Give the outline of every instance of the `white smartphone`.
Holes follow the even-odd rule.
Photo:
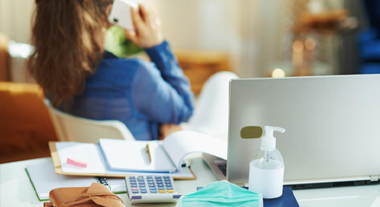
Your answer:
[[[132,0],[114,0],[113,4],[112,9],[108,18],[108,21],[113,24],[121,27],[127,30],[134,31],[135,31],[133,23],[132,18],[131,8],[138,10],[139,5],[138,4],[138,3]]]

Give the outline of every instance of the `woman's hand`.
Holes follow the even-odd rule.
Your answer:
[[[134,25],[135,31],[125,31],[126,37],[130,40],[136,45],[142,48],[149,48],[161,44],[164,40],[160,25],[160,21],[156,14],[154,10],[145,6],[140,3],[138,11],[132,8],[131,10],[133,23]]]
[[[181,126],[173,124],[165,124],[160,126],[160,135],[159,139],[162,140],[164,139],[169,135],[177,131],[180,131],[184,129]]]

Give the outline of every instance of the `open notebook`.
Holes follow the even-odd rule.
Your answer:
[[[195,176],[189,168],[183,165],[185,156],[194,152],[202,152],[226,159],[227,155],[227,142],[204,134],[192,131],[185,130],[176,132],[167,137],[164,141],[135,141],[104,139],[100,139],[99,144],[93,144],[73,142],[53,142],[49,143],[50,149],[57,174],[94,176],[117,177],[139,173],[156,174],[168,174],[172,176],[176,179],[195,179]],[[77,167],[66,163],[68,158],[73,158],[87,162],[87,167]],[[151,161],[146,149],[148,143],[150,147]]]

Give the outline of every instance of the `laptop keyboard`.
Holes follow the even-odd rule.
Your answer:
[[[223,164],[216,165],[218,166],[218,167],[222,172],[224,176],[226,176],[226,172],[227,164],[225,163]]]

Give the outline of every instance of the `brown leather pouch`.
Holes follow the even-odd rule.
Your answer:
[[[44,206],[49,206],[49,204],[53,204],[56,207],[69,207],[73,206],[78,207],[97,207],[101,206],[106,207],[124,207],[123,202],[120,197],[111,192],[107,187],[101,184],[97,183],[92,183],[90,187],[81,187],[63,188],[59,188],[51,190],[49,194],[50,203],[45,203]]]

